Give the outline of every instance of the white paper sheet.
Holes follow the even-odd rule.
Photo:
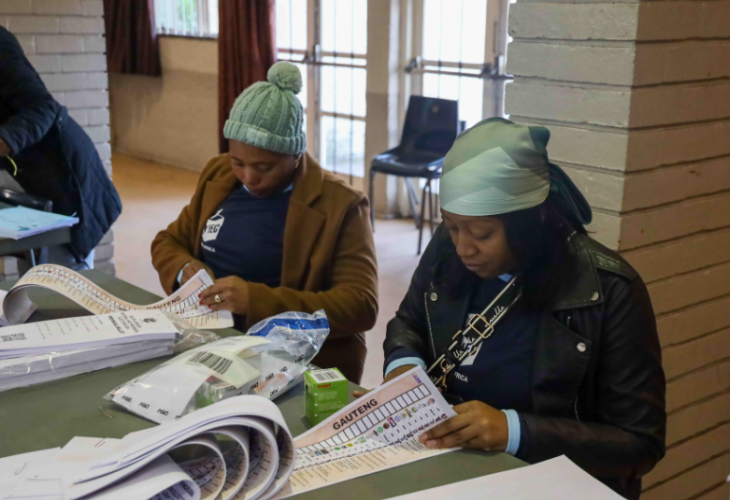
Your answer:
[[[6,327],[0,330],[0,359],[13,358],[53,352],[60,352],[115,345],[129,344],[147,340],[166,340],[172,342],[179,335],[178,330],[164,314],[158,311],[128,311],[101,315],[76,317]]]
[[[296,454],[296,465],[289,482],[276,498],[282,498],[316,489],[452,451],[428,449],[418,441],[418,436],[433,426],[456,414],[421,368],[415,368],[379,387],[346,407],[307,432],[295,438]]]
[[[158,309],[167,312],[176,314],[196,328],[207,329],[228,328],[233,326],[233,317],[229,311],[213,311],[206,306],[200,306],[198,295],[206,288],[214,283],[205,270],[201,270],[172,295],[154,304],[142,306],[124,301],[110,294],[79,274],[65,267],[51,264],[43,264],[30,269],[12,288],[3,301],[3,309],[9,324],[18,324],[25,321],[33,304],[28,295],[28,290],[34,287],[39,287],[52,290],[72,300],[94,314],[105,314],[122,311]]]
[[[494,500],[623,500],[623,498],[581,469],[566,457],[562,456],[538,464],[443,486],[393,498],[392,500],[449,500],[454,499],[467,500],[488,498]]]
[[[25,207],[19,206],[0,210],[0,237],[4,238],[19,239],[60,228],[65,227],[70,227],[80,222],[77,217],[58,214],[33,209]]]
[[[238,396],[205,408],[171,423],[129,434],[123,440],[76,437],[54,456],[42,455],[38,461],[35,456],[21,455],[0,461],[0,480],[9,485],[7,491],[0,491],[0,500],[38,499],[57,500],[73,500],[90,497],[111,500],[131,498],[149,498],[166,488],[181,488],[187,491],[167,493],[155,498],[176,498],[188,500],[195,498],[188,487],[196,484],[200,500],[265,500],[276,494],[291,474],[294,465],[293,440],[279,409],[270,401],[258,396]],[[167,452],[191,446],[196,453],[201,447],[208,448],[208,453],[177,465],[166,459]],[[224,437],[222,449],[216,436]]]
[[[65,496],[63,475],[81,471],[89,459],[106,455],[120,444],[121,440],[81,437],[75,437],[63,448],[10,457],[9,462],[24,458],[27,463],[19,477],[14,483],[0,489],[0,497],[4,500],[35,499],[63,500]],[[102,491],[96,493],[94,498],[101,500],[152,499],[158,495],[162,498],[175,498],[182,500],[201,500],[200,490],[194,481],[176,464],[166,455],[162,455],[142,470]]]

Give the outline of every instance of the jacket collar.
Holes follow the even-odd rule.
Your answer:
[[[302,157],[302,160],[294,181],[294,186],[291,198],[307,206],[311,205],[322,194],[322,186],[324,179],[324,171],[310,155],[305,152]]]
[[[311,205],[321,196],[324,179],[324,171],[308,153],[304,153],[301,164],[295,177],[285,229],[284,261],[282,271],[282,286],[296,286],[301,280],[312,248],[326,217],[312,209]],[[224,170],[221,175],[206,183],[201,206],[200,222],[194,241],[195,257],[200,258],[202,251],[199,243],[207,221],[215,212],[221,203],[241,184],[230,166]],[[309,234],[310,237],[302,238],[302,234]],[[286,242],[295,242],[293,247]],[[300,245],[297,253],[296,242]]]
[[[588,237],[582,234],[577,234],[571,240],[571,248],[575,255],[574,280],[572,286],[559,294],[553,304],[552,309],[556,311],[561,310],[578,308],[596,305],[602,303],[604,299],[598,275],[596,263],[588,244]]]

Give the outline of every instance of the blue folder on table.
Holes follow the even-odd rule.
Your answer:
[[[0,238],[10,238],[15,240],[35,235],[41,233],[65,227],[70,227],[78,223],[79,219],[73,216],[68,216],[22,207],[13,207],[0,210]]]

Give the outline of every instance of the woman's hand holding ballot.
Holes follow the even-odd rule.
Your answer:
[[[249,287],[247,282],[236,276],[230,276],[216,280],[214,284],[204,290],[200,295],[200,303],[207,306],[214,311],[221,310],[228,310],[235,314],[244,315],[248,314],[249,302]]]
[[[507,447],[509,436],[507,418],[504,413],[480,401],[474,400],[452,407],[458,414],[419,436],[419,441],[429,448],[448,448],[457,447],[483,449],[489,451],[504,451]]]

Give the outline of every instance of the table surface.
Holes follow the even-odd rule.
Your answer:
[[[74,436],[122,438],[127,433],[151,427],[155,424],[133,415],[103,399],[108,391],[170,358],[161,358],[73,377],[32,387],[22,388],[0,393],[0,457],[65,445]],[[459,450],[296,496],[298,500],[322,498],[383,499],[523,466],[523,462],[505,453],[493,453]],[[83,310],[71,301],[48,291],[36,291],[33,297],[39,308],[29,321],[39,321],[79,315]],[[145,304],[155,302],[159,297],[127,283],[96,271],[85,271],[84,275],[116,296],[134,303]],[[304,417],[304,398],[301,384],[276,400],[294,437],[310,427]],[[0,288],[7,290],[12,286],[12,282],[2,282]],[[229,329],[218,333],[230,335],[235,331]],[[351,389],[357,388],[356,384],[350,384]]]

